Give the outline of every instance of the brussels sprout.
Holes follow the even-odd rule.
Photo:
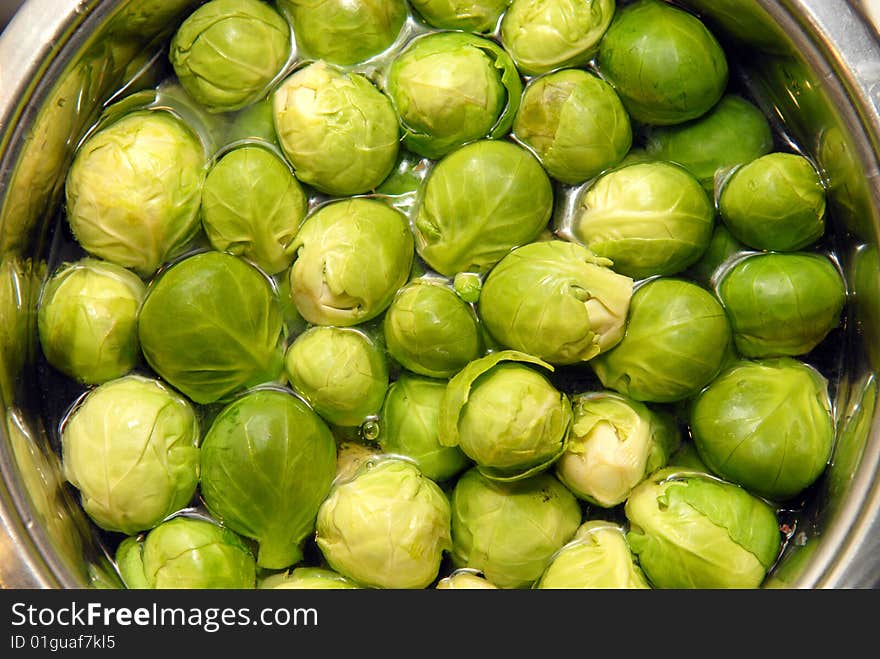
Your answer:
[[[365,61],[390,47],[396,40],[407,18],[407,6],[404,0],[278,0],[279,9],[288,13],[301,58],[320,60],[339,65],[350,65]]]
[[[471,462],[459,447],[448,447],[441,444],[439,437],[439,418],[441,402],[446,390],[446,381],[412,375],[404,373],[390,386],[382,408],[380,434],[376,441],[386,454],[398,454],[410,458],[417,464],[424,475],[438,482],[448,480],[463,471]]]
[[[700,258],[684,272],[683,276],[693,280],[700,284],[713,289],[717,279],[727,265],[732,262],[733,258],[749,249],[732,236],[723,222],[716,222],[708,245]]]
[[[416,465],[407,460],[389,457],[373,462],[367,462],[350,480],[338,482],[320,508],[317,521],[316,542],[325,559],[333,569],[365,587],[396,589],[424,589],[436,579],[444,553],[451,548],[450,505],[446,496],[436,483],[422,474]]]
[[[632,131],[629,117],[614,89],[606,82],[592,74],[580,69],[564,69],[534,79],[526,86],[513,126],[513,132],[516,138],[533,150],[551,177],[564,183],[578,184],[619,163],[632,146]]]
[[[315,567],[298,567],[288,572],[271,575],[262,579],[258,583],[258,587],[262,589],[356,589],[360,587],[352,581],[332,570]]]
[[[84,384],[99,384],[126,374],[136,366],[140,358],[140,348],[137,332],[137,317],[146,292],[144,282],[129,270],[117,265],[91,258],[85,258],[59,266],[46,283],[40,296],[37,319],[40,344],[47,361],[62,373]]]
[[[728,93],[713,107],[699,118],[673,126],[653,126],[648,129],[645,141],[646,152],[658,159],[676,162],[690,171],[709,193],[714,192],[715,178],[736,166],[746,163],[771,152],[774,143],[771,128],[766,117],[756,105],[738,95]]]
[[[531,242],[546,228],[553,209],[553,189],[549,178],[537,159],[526,149],[509,141],[482,140],[465,146],[448,155],[437,163],[426,179],[421,200],[414,222],[416,246],[419,254],[431,268],[448,277],[460,272],[485,273],[512,248]]]
[[[842,310],[846,300],[846,290],[841,273],[829,258],[821,254],[791,252],[753,254],[739,261],[723,274],[717,286],[718,296],[729,316],[737,349],[745,357],[797,356],[810,352],[840,323]]]
[[[624,335],[625,323],[633,288],[633,280],[611,270],[607,259],[597,257],[580,245],[558,240],[533,243],[517,248],[506,255],[488,274],[479,301],[479,314],[491,335],[499,342],[507,347],[531,354],[553,364],[571,364],[588,360],[616,345]]]
[[[453,289],[441,282],[428,279],[416,279],[400,289],[387,310],[383,322],[384,337],[389,354],[405,368],[415,373],[436,378],[449,378],[468,363],[482,354],[482,339],[476,316],[471,307],[455,294]]]
[[[201,209],[202,224],[212,246],[216,249],[247,258],[271,276],[289,267],[293,257],[293,241],[307,213],[307,199],[302,187],[283,160],[267,149],[257,146],[243,146],[228,152],[210,169],[203,187]]]
[[[651,589],[644,574],[638,565],[626,540],[626,533],[621,525],[601,520],[590,520],[582,524],[578,529],[573,540],[564,545],[554,556],[536,584],[536,589]]]
[[[314,324],[348,326],[362,323],[377,316],[387,308],[397,291],[408,280],[413,260],[413,236],[405,216],[399,211],[378,200],[366,198],[354,198],[331,202],[319,208],[307,218],[296,238],[293,247],[296,256],[289,273],[291,296],[298,310],[306,320]]]
[[[451,31],[425,34],[415,39],[392,60],[386,75],[385,88],[396,109],[403,132],[404,145],[411,151],[429,158],[438,158],[469,142],[484,138],[498,138],[509,132],[522,95],[522,82],[513,61],[502,47],[488,38],[465,32]]]
[[[700,457],[714,473],[758,495],[771,500],[787,500],[800,493],[815,481],[824,470],[829,459],[835,431],[827,380],[813,367],[789,357],[753,361],[745,360],[725,370],[695,398],[690,413],[691,433]]]
[[[572,538],[581,523],[581,509],[575,496],[549,473],[542,473],[515,482],[503,483],[486,478],[477,469],[471,468],[456,481],[451,497],[453,546],[451,556],[454,565],[480,570],[490,582],[503,589],[530,587],[542,574],[556,552]]]
[[[493,32],[497,26],[502,15],[512,0],[410,0],[410,4],[429,25],[438,28],[477,33],[484,33]]]
[[[170,62],[180,83],[193,98],[210,112],[218,113],[236,110],[256,101],[265,94],[269,85],[285,66],[291,53],[290,27],[284,17],[269,4],[258,0],[210,0],[199,7],[182,22],[172,38],[169,55]]]
[[[360,426],[368,417],[378,414],[389,384],[388,366],[384,352],[364,333],[356,329],[325,326],[315,326],[300,334],[288,348],[285,355],[285,369],[293,389],[308,402],[317,413],[331,424],[346,427]]]
[[[439,580],[435,588],[438,589],[499,589],[493,584],[483,576],[479,571],[468,568],[460,568],[455,570],[447,576]]]
[[[280,305],[270,282],[263,273],[238,257],[215,251],[193,254],[169,267],[151,284],[141,309],[138,328],[142,351],[148,363],[162,378],[197,403],[211,403],[251,386],[275,380],[280,376],[283,366],[282,321]]]
[[[598,50],[599,43],[612,21],[616,6],[615,0],[513,0],[500,23],[500,40],[516,63],[520,71],[527,75],[537,75],[566,66],[585,66]]]
[[[658,125],[673,125],[697,118],[707,112],[720,100],[726,89],[729,71],[725,53],[714,36],[697,16],[661,0],[639,0],[618,9],[601,42],[598,54],[598,67],[602,76],[613,85],[632,118],[640,123]]]
[[[225,139],[225,144],[229,145],[241,141],[253,142],[255,141],[279,147],[275,130],[272,100],[271,95],[267,97],[244,108],[235,114],[232,118]]]
[[[138,375],[127,375],[104,383],[89,391],[64,420],[61,429],[62,461],[65,478],[79,491],[83,509],[101,529],[131,534],[152,528],[189,503],[195,492],[199,477],[200,425],[192,406],[187,400],[158,380]]]
[[[208,520],[192,517],[178,516],[164,522],[147,533],[144,538],[130,538],[123,541],[117,549],[116,561],[127,588],[170,589],[253,589],[256,585],[256,565],[252,554],[241,538],[232,531]]]
[[[66,180],[66,211],[70,228],[79,245],[89,254],[132,269],[143,277],[151,276],[161,265],[181,253],[198,231],[201,191],[207,168],[206,154],[196,135],[179,119],[167,112],[143,110],[130,113],[90,135],[77,150]]]
[[[781,550],[781,537],[775,512],[767,503],[738,486],[699,472],[677,471],[674,467],[658,471],[635,488],[625,504],[625,513],[630,525],[627,540],[641,567],[653,587],[663,589],[700,588],[714,589],[725,588],[741,589],[759,587]]]
[[[548,468],[566,449],[572,417],[571,405],[567,396],[555,388],[549,380],[532,366],[539,366],[552,371],[552,366],[533,356],[514,350],[503,350],[472,361],[449,381],[440,407],[439,440],[445,446],[457,446],[476,463],[481,473],[496,480],[519,480]]]
[[[678,274],[696,262],[707,249],[715,223],[715,209],[712,201],[695,177],[683,168],[670,162],[655,161],[631,164],[605,173],[588,186],[580,198],[572,226],[574,237],[598,255],[612,259],[614,270],[637,279],[655,275],[669,275]]]
[[[326,496],[336,472],[336,442],[326,424],[301,400],[287,391],[276,389],[258,389],[246,393],[220,411],[206,433],[201,450],[201,494],[208,511],[226,526],[241,535],[258,541],[257,566],[271,569],[284,568],[301,561],[303,541],[313,532],[318,508]]]
[[[677,402],[695,395],[717,375],[728,355],[728,349],[732,342],[730,323],[722,306],[712,294],[695,283],[680,279],[659,277],[644,283],[635,290],[630,306],[626,332],[623,338],[614,348],[593,358],[589,363],[604,386],[642,402]]]
[[[466,302],[470,303],[474,303],[478,302],[481,292],[483,283],[481,275],[476,273],[459,272],[454,275],[453,280],[453,289],[460,298]]]
[[[745,244],[756,249],[780,251],[795,251],[813,244],[825,233],[826,194],[822,181],[812,163],[802,155],[773,151],[734,170],[721,186],[718,205],[720,217],[735,237]]]
[[[399,128],[396,114],[390,99],[363,75],[353,72],[345,73],[321,61],[307,65],[287,77],[273,94],[274,123],[279,142],[285,155],[292,165],[299,180],[326,194],[344,196],[365,193],[375,189],[391,172],[397,158],[399,146]]]
[[[666,465],[670,455],[680,444],[680,432],[670,417],[624,395],[613,392],[600,391],[581,395],[573,401],[574,418],[567,448],[554,466],[556,475],[577,497],[604,508],[610,508],[624,502],[634,487],[655,470]]]

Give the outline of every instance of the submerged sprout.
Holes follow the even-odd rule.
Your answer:
[[[201,208],[202,225],[212,246],[216,249],[249,259],[270,275],[277,274],[289,266],[293,258],[293,241],[306,215],[307,199],[302,187],[285,162],[268,149],[247,144],[228,152],[210,169],[204,185]]]
[[[842,311],[846,301],[846,287],[841,273],[829,258],[821,254],[793,253],[765,253],[750,255],[739,261],[722,275],[717,287],[718,295],[730,318],[735,344],[740,354],[746,357],[764,357],[804,355],[814,349],[840,324]]]
[[[802,249],[815,243],[825,232],[826,193],[821,178],[812,163],[802,155],[774,151],[751,161],[735,170],[725,181],[719,193],[719,215],[734,236],[749,247],[762,250],[791,251]]]
[[[470,469],[457,480],[452,493],[452,561],[455,566],[477,569],[492,583],[501,588],[528,588],[540,577],[556,552],[573,537],[581,522],[581,510],[575,496],[550,474],[543,473],[511,483],[503,483],[486,478],[476,469]]]
[[[533,150],[549,174],[558,181],[570,184],[580,183],[619,163],[632,146],[632,130],[629,117],[614,89],[599,77],[580,69],[565,69],[536,78],[526,86],[513,126],[514,135]]]
[[[553,209],[553,189],[549,178],[537,159],[526,149],[509,141],[483,140],[461,147],[438,162],[428,176],[414,222],[416,247],[420,256],[439,273],[450,277],[460,272],[485,273],[511,249],[535,240],[546,227]]]
[[[336,472],[336,443],[328,427],[304,402],[289,392],[278,389],[263,389],[246,393],[224,408],[214,420],[205,437],[201,453],[201,492],[207,509],[227,527],[258,542],[257,565],[264,568],[282,569],[302,560],[302,545],[314,529],[318,508],[326,496]]]
[[[601,39],[610,25],[616,9],[616,0],[513,0],[501,21],[501,40],[523,74],[536,75],[566,66],[583,66],[597,53]]]
[[[811,366],[788,357],[773,359],[739,362],[721,373],[694,401],[689,418],[693,438],[700,457],[713,472],[760,496],[773,500],[786,500],[800,493],[815,481],[824,470],[830,456],[835,431],[827,380]]]
[[[389,381],[388,365],[385,354],[367,335],[356,329],[325,326],[315,326],[300,334],[287,349],[285,356],[285,369],[293,389],[300,395],[329,423],[345,427],[359,426],[369,417],[378,413],[384,400]]]
[[[139,320],[139,336],[144,356],[151,367],[173,386],[197,403],[212,403],[251,386],[276,380],[281,373],[283,356],[281,308],[273,288],[264,274],[238,257],[218,252],[202,252],[187,257],[168,268],[152,283],[142,307]]]
[[[404,0],[278,0],[279,8],[287,11],[293,28],[300,57],[308,59],[322,60],[339,65],[351,65],[361,62],[381,53],[394,43],[403,26],[407,16],[407,8]]]
[[[288,572],[274,574],[259,580],[258,587],[262,589],[313,589],[317,590],[332,589],[356,589],[360,587],[349,579],[332,570],[315,567],[297,567]]]
[[[709,291],[687,280],[662,277],[650,280],[636,289],[632,299],[625,337],[612,349],[593,358],[589,363],[604,386],[643,402],[673,402],[683,400],[696,394],[716,376],[724,364],[731,341],[731,327],[724,308]]]
[[[411,282],[399,290],[384,316],[383,329],[388,353],[406,369],[418,374],[438,378],[450,378],[468,363],[482,354],[482,339],[476,316],[470,306],[457,296],[454,290],[444,283],[427,279],[419,279]]]
[[[449,501],[438,485],[422,474],[416,466],[407,460],[389,457],[365,464],[350,480],[338,482],[320,508],[317,523],[316,542],[325,559],[332,568],[363,586],[376,588],[413,589],[425,588],[436,579],[443,556],[451,547]]]
[[[380,315],[392,301],[396,292],[408,280],[413,260],[413,237],[405,216],[401,212],[378,200],[367,198],[354,198],[333,201],[320,207],[307,218],[294,243],[295,259],[289,273],[291,296],[298,310],[307,321],[314,324],[348,326],[359,324]]]
[[[160,266],[183,251],[198,230],[202,186],[206,173],[206,154],[196,135],[177,117],[167,112],[143,110],[130,113],[90,135],[77,151],[66,180],[66,206],[68,222],[75,238],[85,251],[96,257],[130,268],[143,277],[152,276]]]
[[[524,478],[548,468],[565,450],[572,417],[571,405],[567,396],[556,389],[546,376],[533,367],[538,366],[552,371],[553,367],[537,358],[513,349],[493,353],[473,361],[449,380],[440,410],[440,442],[446,446],[457,446],[478,465],[480,472],[497,480],[515,480]]]
[[[146,291],[145,283],[129,270],[114,264],[87,257],[58,267],[44,286],[38,306],[38,329],[40,344],[47,361],[58,370],[77,381],[86,384],[98,384],[126,374],[136,366],[140,359],[140,348],[137,331],[137,319]]]
[[[501,137],[509,131],[522,94],[522,82],[513,61],[503,48],[488,38],[465,32],[451,31],[432,33],[416,38],[391,61],[384,88],[392,100],[400,119],[405,147],[418,154],[431,158],[439,158],[465,144],[479,139]]]
[[[152,528],[168,516],[189,504],[195,492],[199,477],[200,425],[194,409],[186,399],[158,380],[138,375],[127,375],[92,388],[65,420],[61,432],[63,469],[66,478],[80,493],[83,509],[99,527],[106,530],[131,534]]]
[[[479,303],[479,313],[489,332],[496,340],[507,347],[531,354],[553,364],[570,364],[586,361],[616,345],[623,336],[633,285],[633,280],[612,270],[609,260],[597,257],[580,245],[557,240],[534,242],[515,249],[506,255],[490,272],[484,284]]]
[[[699,588],[758,588],[776,559],[781,547],[781,537],[774,509],[764,501],[738,486],[698,472],[678,471],[674,468],[660,470],[633,490],[625,505],[625,515],[631,527],[626,539],[653,587],[664,589]]]
[[[709,244],[715,222],[715,209],[712,201],[695,177],[682,167],[668,162],[654,161],[630,164],[603,174],[589,185],[580,198],[572,226],[574,237],[598,255],[610,259],[616,271],[637,279],[655,275],[671,275],[679,273],[699,260]]]
[[[460,568],[455,570],[447,576],[439,580],[435,589],[499,589],[493,584],[478,571],[468,568]]]
[[[598,56],[598,68],[602,76],[614,86],[632,118],[642,124],[671,125],[694,119],[710,110],[721,98],[727,86],[729,72],[725,53],[714,36],[699,18],[685,10],[661,0],[638,0],[619,8],[600,45]]]
[[[232,531],[208,520],[179,516],[164,522],[152,530],[142,539],[130,538],[122,542],[117,551],[117,560],[123,580],[128,588],[168,589],[253,589],[256,585],[256,565],[252,554],[241,538]]]
[[[410,3],[424,20],[433,27],[477,33],[493,32],[511,0],[410,0]]]
[[[200,105],[215,113],[237,110],[258,100],[285,65],[291,53],[290,29],[285,19],[270,4],[257,0],[211,0],[199,7],[181,23],[172,40],[169,55],[170,61],[182,86]]]
[[[399,130],[396,114],[389,98],[363,75],[353,72],[346,73],[319,60],[301,68],[286,78],[272,95],[274,123],[281,148],[293,167],[298,179],[324,193],[341,196],[364,193],[374,190],[392,172],[398,153]]]

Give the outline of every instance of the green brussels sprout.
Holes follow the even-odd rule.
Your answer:
[[[502,15],[508,7],[512,0],[410,0],[410,4],[430,26],[442,29],[459,30],[476,33],[486,33],[493,32],[496,28]]]
[[[300,313],[308,322],[323,325],[351,326],[365,322],[381,314],[391,303],[397,290],[407,282],[413,262],[413,236],[405,216],[399,211],[379,200],[365,197],[333,201],[320,207],[307,218],[296,238],[293,247],[296,256],[289,272],[291,297]]]
[[[482,340],[477,318],[471,307],[456,295],[455,291],[445,283],[429,279],[415,279],[399,290],[387,310],[383,320],[384,335],[388,353],[406,369],[418,374],[438,378],[450,378],[468,363],[482,354]]]
[[[278,143],[274,123],[273,105],[271,95],[252,104],[235,113],[227,130],[224,142],[229,145],[242,141],[253,142],[259,142],[278,147]]]
[[[336,571],[366,587],[394,589],[425,589],[436,579],[444,553],[451,548],[450,505],[446,495],[435,482],[423,475],[414,463],[400,458],[388,457],[365,463],[350,480],[337,482],[320,508],[317,521],[316,542],[328,564]]]
[[[672,402],[681,401],[695,395],[716,376],[722,367],[732,341],[732,332],[727,315],[715,296],[697,284],[681,279],[660,277],[648,281],[636,289],[631,300],[626,332],[622,340],[612,349],[595,357],[588,362],[604,386],[642,402]]]
[[[182,252],[198,231],[201,192],[207,169],[207,158],[201,143],[187,125],[170,113],[158,110],[145,110],[130,113],[90,135],[77,150],[65,183],[67,220],[77,243],[91,255],[131,269],[143,277],[150,277],[162,265]]]
[[[285,162],[271,151],[258,146],[246,145],[232,150],[221,157],[209,171],[202,192],[201,214],[202,224],[210,243],[215,249],[246,258],[272,276],[287,268],[293,260],[293,241],[307,213],[307,199],[302,187]]]
[[[278,74],[283,70],[291,53],[291,39],[290,28],[284,17],[269,4],[260,0],[210,0],[193,11],[180,25],[171,40],[169,59],[179,82],[192,98],[210,112],[221,113],[240,109],[260,99]]]
[[[137,319],[146,291],[146,285],[137,275],[119,265],[87,257],[74,262],[63,263],[52,275],[43,288],[39,301],[37,321],[40,344],[47,361],[62,373],[84,384],[99,384],[126,374],[136,366],[140,358],[140,348],[137,331]]]
[[[231,530],[209,520],[195,517],[178,516],[161,523],[142,538],[129,538],[121,542],[116,553],[116,561],[126,587],[153,589],[252,589],[256,587],[256,564],[252,554],[241,538]]]
[[[692,265],[684,271],[683,276],[709,288],[714,288],[717,279],[724,269],[736,257],[749,249],[733,237],[723,222],[716,222],[708,245],[700,258]]]
[[[789,252],[785,253],[760,253],[747,256],[733,265],[719,279],[717,293],[730,318],[735,345],[741,355],[751,357],[797,356],[810,352],[834,329],[839,326],[846,299],[846,290],[842,275],[830,258],[822,254]]]
[[[502,589],[528,588],[540,577],[557,551],[572,539],[582,520],[581,509],[575,496],[549,473],[540,473],[520,481],[504,483],[486,478],[475,467],[464,473],[456,482],[451,496],[453,545],[451,556],[454,566],[477,569],[492,583]]]
[[[275,380],[280,376],[283,366],[282,320],[280,305],[271,283],[262,272],[238,257],[215,251],[195,253],[175,263],[161,273],[150,286],[140,312],[138,328],[140,344],[147,362],[162,378],[197,403],[213,403],[251,386]]]
[[[288,572],[270,575],[259,580],[257,587],[261,589],[356,589],[361,588],[349,579],[332,570],[315,567],[297,567]]]
[[[600,44],[597,63],[601,75],[613,85],[632,118],[640,123],[656,125],[673,125],[697,118],[709,111],[722,97],[727,87],[729,71],[725,53],[714,36],[697,16],[661,0],[638,0],[620,8],[616,13]]]
[[[526,86],[513,126],[513,132],[517,139],[533,150],[551,177],[564,183],[573,184],[582,183],[621,161],[632,146],[632,131],[629,117],[614,89],[599,77],[580,69],[564,69],[535,78]]]
[[[580,395],[572,403],[574,416],[567,449],[554,465],[556,476],[579,498],[603,508],[610,508],[624,502],[634,487],[655,470],[666,465],[670,455],[680,444],[680,434],[676,425],[668,415],[653,410],[645,404],[615,392],[599,391]]]
[[[665,468],[658,471],[635,488],[625,504],[625,514],[630,526],[627,541],[652,586],[661,589],[701,588],[712,589],[742,589],[759,587],[778,556],[782,544],[775,510],[764,501],[736,485],[699,472],[680,471],[675,468]]]
[[[131,374],[109,381],[89,390],[64,420],[61,429],[63,475],[80,493],[82,508],[101,529],[131,534],[155,527],[167,517],[190,503],[198,484],[201,434],[199,421],[190,402],[157,379]]]
[[[487,275],[479,301],[479,313],[487,329],[494,339],[507,347],[531,354],[552,364],[563,365],[586,361],[616,345],[624,335],[626,318],[633,288],[633,280],[608,268],[610,261],[596,256],[580,245],[560,240],[552,240],[527,244],[508,253]]]
[[[658,275],[678,274],[696,262],[707,249],[716,222],[713,202],[696,178],[681,166],[664,160],[631,164],[605,173],[589,185],[580,197],[571,228],[574,237],[598,255],[612,259],[614,270],[637,279]]]
[[[360,426],[369,417],[379,413],[389,384],[389,373],[385,353],[366,335],[357,329],[315,325],[299,335],[285,352],[285,370],[294,391],[304,398],[321,417],[333,425],[348,427]]]
[[[500,23],[500,40],[524,75],[536,75],[567,66],[585,66],[598,50],[600,41],[611,23],[615,12],[616,0],[512,0]]]
[[[320,191],[332,195],[345,196],[369,192],[377,187],[391,172],[395,164],[399,148],[399,127],[396,113],[390,99],[363,75],[353,72],[346,73],[318,60],[300,69],[284,79],[272,96],[275,129],[283,152],[292,165],[298,179]]]
[[[573,539],[562,547],[553,557],[534,587],[538,589],[650,589],[651,587],[628,545],[623,527],[618,524],[601,520],[591,520],[583,523],[578,529]]]
[[[444,446],[439,440],[439,419],[441,402],[446,390],[446,381],[403,373],[390,387],[382,407],[380,433],[376,441],[384,453],[403,455],[416,463],[424,475],[438,482],[447,481],[472,464],[459,447]]]
[[[439,158],[467,143],[484,138],[499,138],[509,132],[522,95],[522,82],[514,62],[502,47],[488,38],[465,32],[450,31],[429,33],[416,38],[392,60],[387,72],[384,88],[394,104],[403,132],[403,143],[411,151],[429,158]]]
[[[672,126],[653,126],[648,129],[645,141],[646,152],[658,159],[675,162],[685,167],[697,178],[708,192],[714,192],[716,176],[724,174],[733,167],[746,163],[771,152],[774,143],[772,131],[767,118],[757,106],[740,96],[729,93],[724,95],[718,103],[702,116],[687,122]]]
[[[223,408],[214,419],[204,438],[201,451],[201,494],[208,511],[220,522],[242,536],[254,539],[258,543],[257,564],[261,568],[282,569],[302,560],[302,544],[314,530],[318,508],[328,493],[336,471],[336,442],[326,424],[308,405],[288,391],[268,388],[249,391]]]
[[[374,57],[389,48],[396,40],[407,18],[407,6],[404,0],[278,0],[278,6],[282,11],[286,11],[294,31],[299,56],[306,59],[321,60],[338,65],[352,65]]]
[[[826,193],[821,179],[813,164],[805,157],[794,153],[772,152],[736,168],[723,183],[720,190],[718,205],[720,217],[734,236],[748,246],[756,249],[779,251],[796,251],[815,243],[825,232]]]
[[[553,366],[535,357],[513,349],[491,353],[473,361],[449,380],[440,408],[439,439],[444,446],[459,446],[487,477],[499,480],[519,480],[548,468],[566,449],[572,417],[571,405],[568,397],[553,386],[546,376],[532,367],[537,365],[553,372]]]
[[[811,366],[789,357],[782,357],[755,361],[745,360],[723,371],[694,399],[690,413],[691,433],[698,452],[706,466],[719,476],[740,485],[750,492],[771,500],[787,500],[802,492],[822,474],[830,457],[835,428],[826,378]]]
[[[470,303],[474,303],[478,302],[481,292],[483,283],[482,276],[477,273],[458,272],[453,276],[453,288],[456,294],[464,301]]]
[[[493,140],[482,140],[464,146],[439,161],[428,175],[414,222],[416,250],[429,266],[441,274],[450,277],[460,272],[485,273],[511,249],[535,240],[546,227],[553,211],[553,189],[550,179],[535,156],[526,149],[512,142]]]
[[[448,575],[439,580],[434,589],[499,589],[493,584],[478,571],[470,568],[460,568],[454,570]]]

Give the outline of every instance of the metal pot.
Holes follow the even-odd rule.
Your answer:
[[[199,0],[27,0],[0,39],[0,416],[0,584],[4,588],[71,588],[119,584],[101,535],[87,520],[61,475],[52,404],[67,392],[49,391],[38,364],[35,310],[60,207],[65,173],[77,143],[109,100],[131,91],[152,87],[168,73],[167,40],[175,26]],[[767,585],[798,588],[880,587],[880,409],[877,405],[880,352],[880,42],[865,8],[845,0],[691,0],[678,2],[698,12],[725,44],[741,82],[792,143],[816,161],[828,183],[829,225],[849,288],[850,302],[841,336],[842,348],[826,366],[832,375],[839,432],[830,467],[792,516],[791,540]]]

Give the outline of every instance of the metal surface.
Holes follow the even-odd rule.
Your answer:
[[[35,336],[33,315],[45,268],[47,226],[56,213],[65,172],[78,139],[94,121],[103,104],[129,80],[129,89],[151,86],[162,74],[164,37],[197,0],[28,0],[0,37],[0,400],[0,586],[11,588],[63,588],[117,583],[99,540],[65,486],[47,422],[39,414],[42,393],[34,373]],[[870,17],[880,15],[875,1],[815,0],[692,0],[684,3],[702,15],[733,53],[744,85],[801,149],[815,160],[825,175],[840,263],[850,285],[850,304],[846,324],[846,361],[840,365],[834,400],[841,430],[830,467],[815,491],[789,551],[769,582],[787,588],[856,588],[880,586],[880,416],[877,412],[877,372],[880,367],[880,216],[880,43]]]

